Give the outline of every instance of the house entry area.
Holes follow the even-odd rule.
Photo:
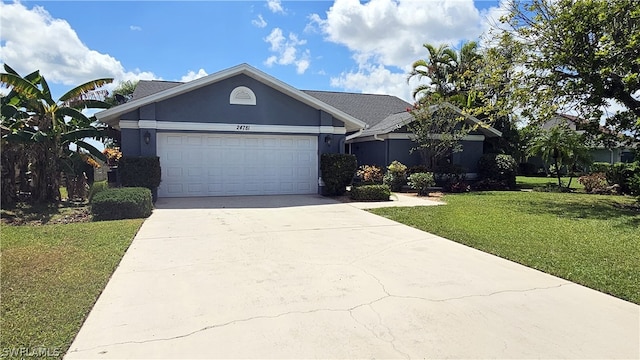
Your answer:
[[[157,150],[162,170],[162,181],[158,189],[158,197],[226,196],[243,195],[312,194],[316,194],[318,190],[318,141],[316,136],[293,135],[223,134],[199,133],[157,133]]]

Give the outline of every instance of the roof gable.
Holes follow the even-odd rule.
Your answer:
[[[134,95],[134,99],[124,104],[96,113],[96,118],[102,122],[118,128],[120,116],[146,105],[172,98],[240,74],[244,74],[301,102],[319,110],[325,111],[337,119],[344,122],[347,131],[358,131],[368,126],[364,122],[343,111],[321,101],[277,79],[246,64],[242,64],[186,83],[177,83],[157,81],[143,81],[141,90],[135,89],[139,93]]]
[[[362,136],[370,136],[390,133],[412,122],[414,119],[413,115],[407,111],[404,112],[390,115],[375,125],[363,131]],[[501,137],[502,133],[493,127],[486,124],[475,117],[467,114],[464,114],[461,109],[447,102],[442,103],[442,104],[429,106],[429,110],[432,112],[436,111],[442,107],[446,107],[451,109],[464,117],[467,124],[474,126],[478,126],[478,130],[482,132],[485,136],[492,137]]]

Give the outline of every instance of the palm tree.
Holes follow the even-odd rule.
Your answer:
[[[566,166],[570,174],[575,166],[582,163],[588,163],[589,159],[589,152],[584,140],[580,135],[566,126],[557,125],[546,131],[540,132],[538,136],[533,139],[531,145],[528,150],[529,155],[535,156],[539,156],[547,162],[552,161],[556,170],[558,182],[558,187],[561,188],[562,184],[560,170],[562,166]],[[568,189],[571,183],[572,175],[566,188]]]
[[[427,59],[422,59],[415,61],[412,65],[412,70],[409,75],[409,79],[416,78],[419,80],[426,78],[430,79],[430,84],[422,84],[414,89],[413,94],[414,98],[419,95],[429,94],[438,98],[446,98],[464,107],[470,106],[473,104],[468,104],[472,96],[471,92],[472,88],[471,80],[478,68],[481,56],[478,52],[478,46],[476,42],[471,41],[463,44],[459,53],[447,45],[441,45],[437,48],[430,44],[422,45],[427,49],[428,55]]]
[[[60,200],[60,170],[70,167],[73,153],[81,149],[99,159],[104,160],[104,155],[95,147],[84,141],[87,137],[101,138],[106,136],[106,129],[94,126],[95,119],[84,115],[81,110],[91,108],[109,108],[108,104],[96,99],[102,94],[95,90],[113,80],[108,78],[93,80],[72,89],[54,101],[45,78],[37,71],[22,77],[5,63],[4,68],[7,73],[0,73],[0,85],[11,89],[9,94],[2,98],[1,119],[3,143],[24,143],[28,149],[31,171],[31,200],[38,203],[52,203]]]

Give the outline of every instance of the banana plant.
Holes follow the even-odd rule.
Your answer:
[[[58,99],[54,100],[47,82],[38,70],[23,77],[5,63],[4,68],[6,72],[0,73],[0,86],[10,89],[9,93],[1,99],[1,117],[2,144],[23,143],[28,152],[31,174],[31,200],[38,203],[51,203],[60,201],[59,190],[61,171],[65,169],[72,169],[72,158],[75,152],[82,151],[97,159],[104,161],[106,157],[96,148],[84,140],[87,138],[104,139],[110,137],[110,129],[96,125],[95,118],[86,116],[82,111],[86,109],[107,109],[110,105],[98,99],[105,93],[98,88],[113,81],[109,78],[105,78],[89,81],[70,90]]]

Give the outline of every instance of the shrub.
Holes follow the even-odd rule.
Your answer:
[[[406,171],[406,175],[409,176],[412,174],[417,173],[424,173],[429,172],[429,170],[426,166],[422,165],[417,165],[409,167],[408,167]]]
[[[609,170],[610,164],[605,162],[595,162],[590,165],[590,172],[595,173],[605,173]]]
[[[486,179],[495,180],[498,182],[504,182],[508,188],[515,188],[516,182],[517,163],[512,156],[504,154],[486,154],[482,156],[478,162],[479,175],[480,179]]]
[[[140,187],[132,187],[128,188],[114,188],[106,189],[95,194],[92,199],[91,210],[93,216],[93,220],[97,221],[126,219],[133,218],[146,218],[151,214],[152,208],[152,201],[151,192],[148,188]]]
[[[526,163],[520,163],[518,166],[519,170],[519,174],[527,176],[531,176],[536,174],[536,165],[532,163],[528,162],[524,162]]]
[[[108,182],[106,180],[102,181],[94,182],[89,191],[88,198],[89,203],[91,203],[92,199],[96,194],[105,190],[109,188]]]
[[[161,171],[159,157],[136,157],[124,156],[120,158],[118,168],[121,177],[122,185],[126,187],[144,187],[152,190],[158,187],[161,181]]]
[[[503,180],[487,179],[483,179],[474,183],[473,188],[478,191],[483,191],[504,190],[508,190],[509,188],[508,184]]]
[[[403,186],[407,184],[407,179],[406,175],[407,167],[403,164],[396,160],[387,167],[387,172],[383,178],[383,183],[389,186],[392,191],[401,191]]]
[[[617,163],[610,165],[608,169],[605,174],[609,185],[619,184],[619,189],[622,194],[633,194],[632,185],[632,180],[635,175],[640,175],[640,163],[636,162],[637,163]]]
[[[383,180],[383,172],[381,168],[377,166],[373,165],[361,165],[358,169],[356,174],[361,180],[364,184],[382,184]]]
[[[587,175],[581,176],[577,181],[583,185],[587,193],[601,193],[606,191],[608,185],[606,177],[604,173],[599,172],[597,173],[592,173]]]
[[[325,186],[325,195],[332,196],[343,195],[346,191],[346,186],[351,183],[356,172],[357,166],[357,161],[355,155],[347,154],[321,154],[321,170],[322,176]]]
[[[351,199],[355,200],[364,201],[388,201],[391,194],[390,186],[384,185],[363,185],[351,188]]]
[[[414,173],[408,177],[409,182],[408,183],[412,189],[418,190],[418,195],[425,196],[429,194],[428,188],[434,186],[435,182],[433,173],[428,172],[426,173]]]
[[[466,179],[466,169],[458,165],[452,164],[446,164],[437,167],[434,174],[436,185],[443,186],[446,190],[450,189],[452,185],[462,182]]]
[[[445,191],[456,193],[469,192],[471,188],[469,184],[465,181],[461,180],[462,181],[452,182],[445,188]]]

